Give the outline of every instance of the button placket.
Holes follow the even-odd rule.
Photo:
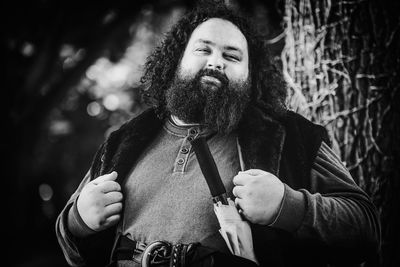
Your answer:
[[[189,152],[189,148],[185,147],[182,147],[180,151],[182,154],[187,154]]]
[[[184,139],[182,143],[176,159],[175,161],[174,172],[184,172],[187,164],[190,153],[191,148],[191,144],[190,142],[196,138],[199,134],[199,129],[194,128],[190,128],[189,127],[187,136]]]

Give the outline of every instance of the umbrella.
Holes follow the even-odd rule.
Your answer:
[[[214,206],[214,210],[220,225],[220,229],[219,231],[226,243],[231,253],[247,259],[259,264],[255,256],[251,231],[249,223],[242,218],[237,209],[233,201],[228,197],[217,168],[206,141],[203,137],[198,137],[191,142],[193,147],[202,172],[205,178],[211,193]]]

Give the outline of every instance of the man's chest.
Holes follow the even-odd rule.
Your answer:
[[[172,242],[197,242],[207,236],[215,234],[220,227],[214,213],[210,193],[197,161],[196,157],[188,139],[190,135],[176,136],[164,131],[156,139],[146,150],[137,162],[123,185],[125,199],[124,232],[130,234],[132,238],[146,242],[163,239]],[[214,136],[208,141],[211,152],[214,157],[227,192],[231,192],[233,187],[232,180],[240,168],[236,143],[236,137],[232,135],[227,137]]]

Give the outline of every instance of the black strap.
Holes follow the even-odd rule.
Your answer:
[[[221,196],[226,194],[226,190],[222,181],[216,164],[208,146],[206,139],[203,137],[199,137],[190,142],[195,152],[200,168],[207,183],[212,197],[216,197]],[[228,204],[225,198],[225,200],[223,204]]]

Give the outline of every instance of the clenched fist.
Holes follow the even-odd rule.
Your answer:
[[[114,172],[100,176],[84,186],[79,196],[77,204],[78,212],[87,226],[96,231],[101,231],[117,223],[120,218],[120,213],[122,210],[122,201],[123,197],[120,185],[115,181],[118,173]]]
[[[251,169],[243,172],[239,172],[233,179],[234,186],[233,190],[233,194],[236,198],[235,203],[238,208],[247,220],[253,223],[264,225],[271,224],[278,212],[284,195],[284,184],[274,175],[265,171],[257,169]]]

